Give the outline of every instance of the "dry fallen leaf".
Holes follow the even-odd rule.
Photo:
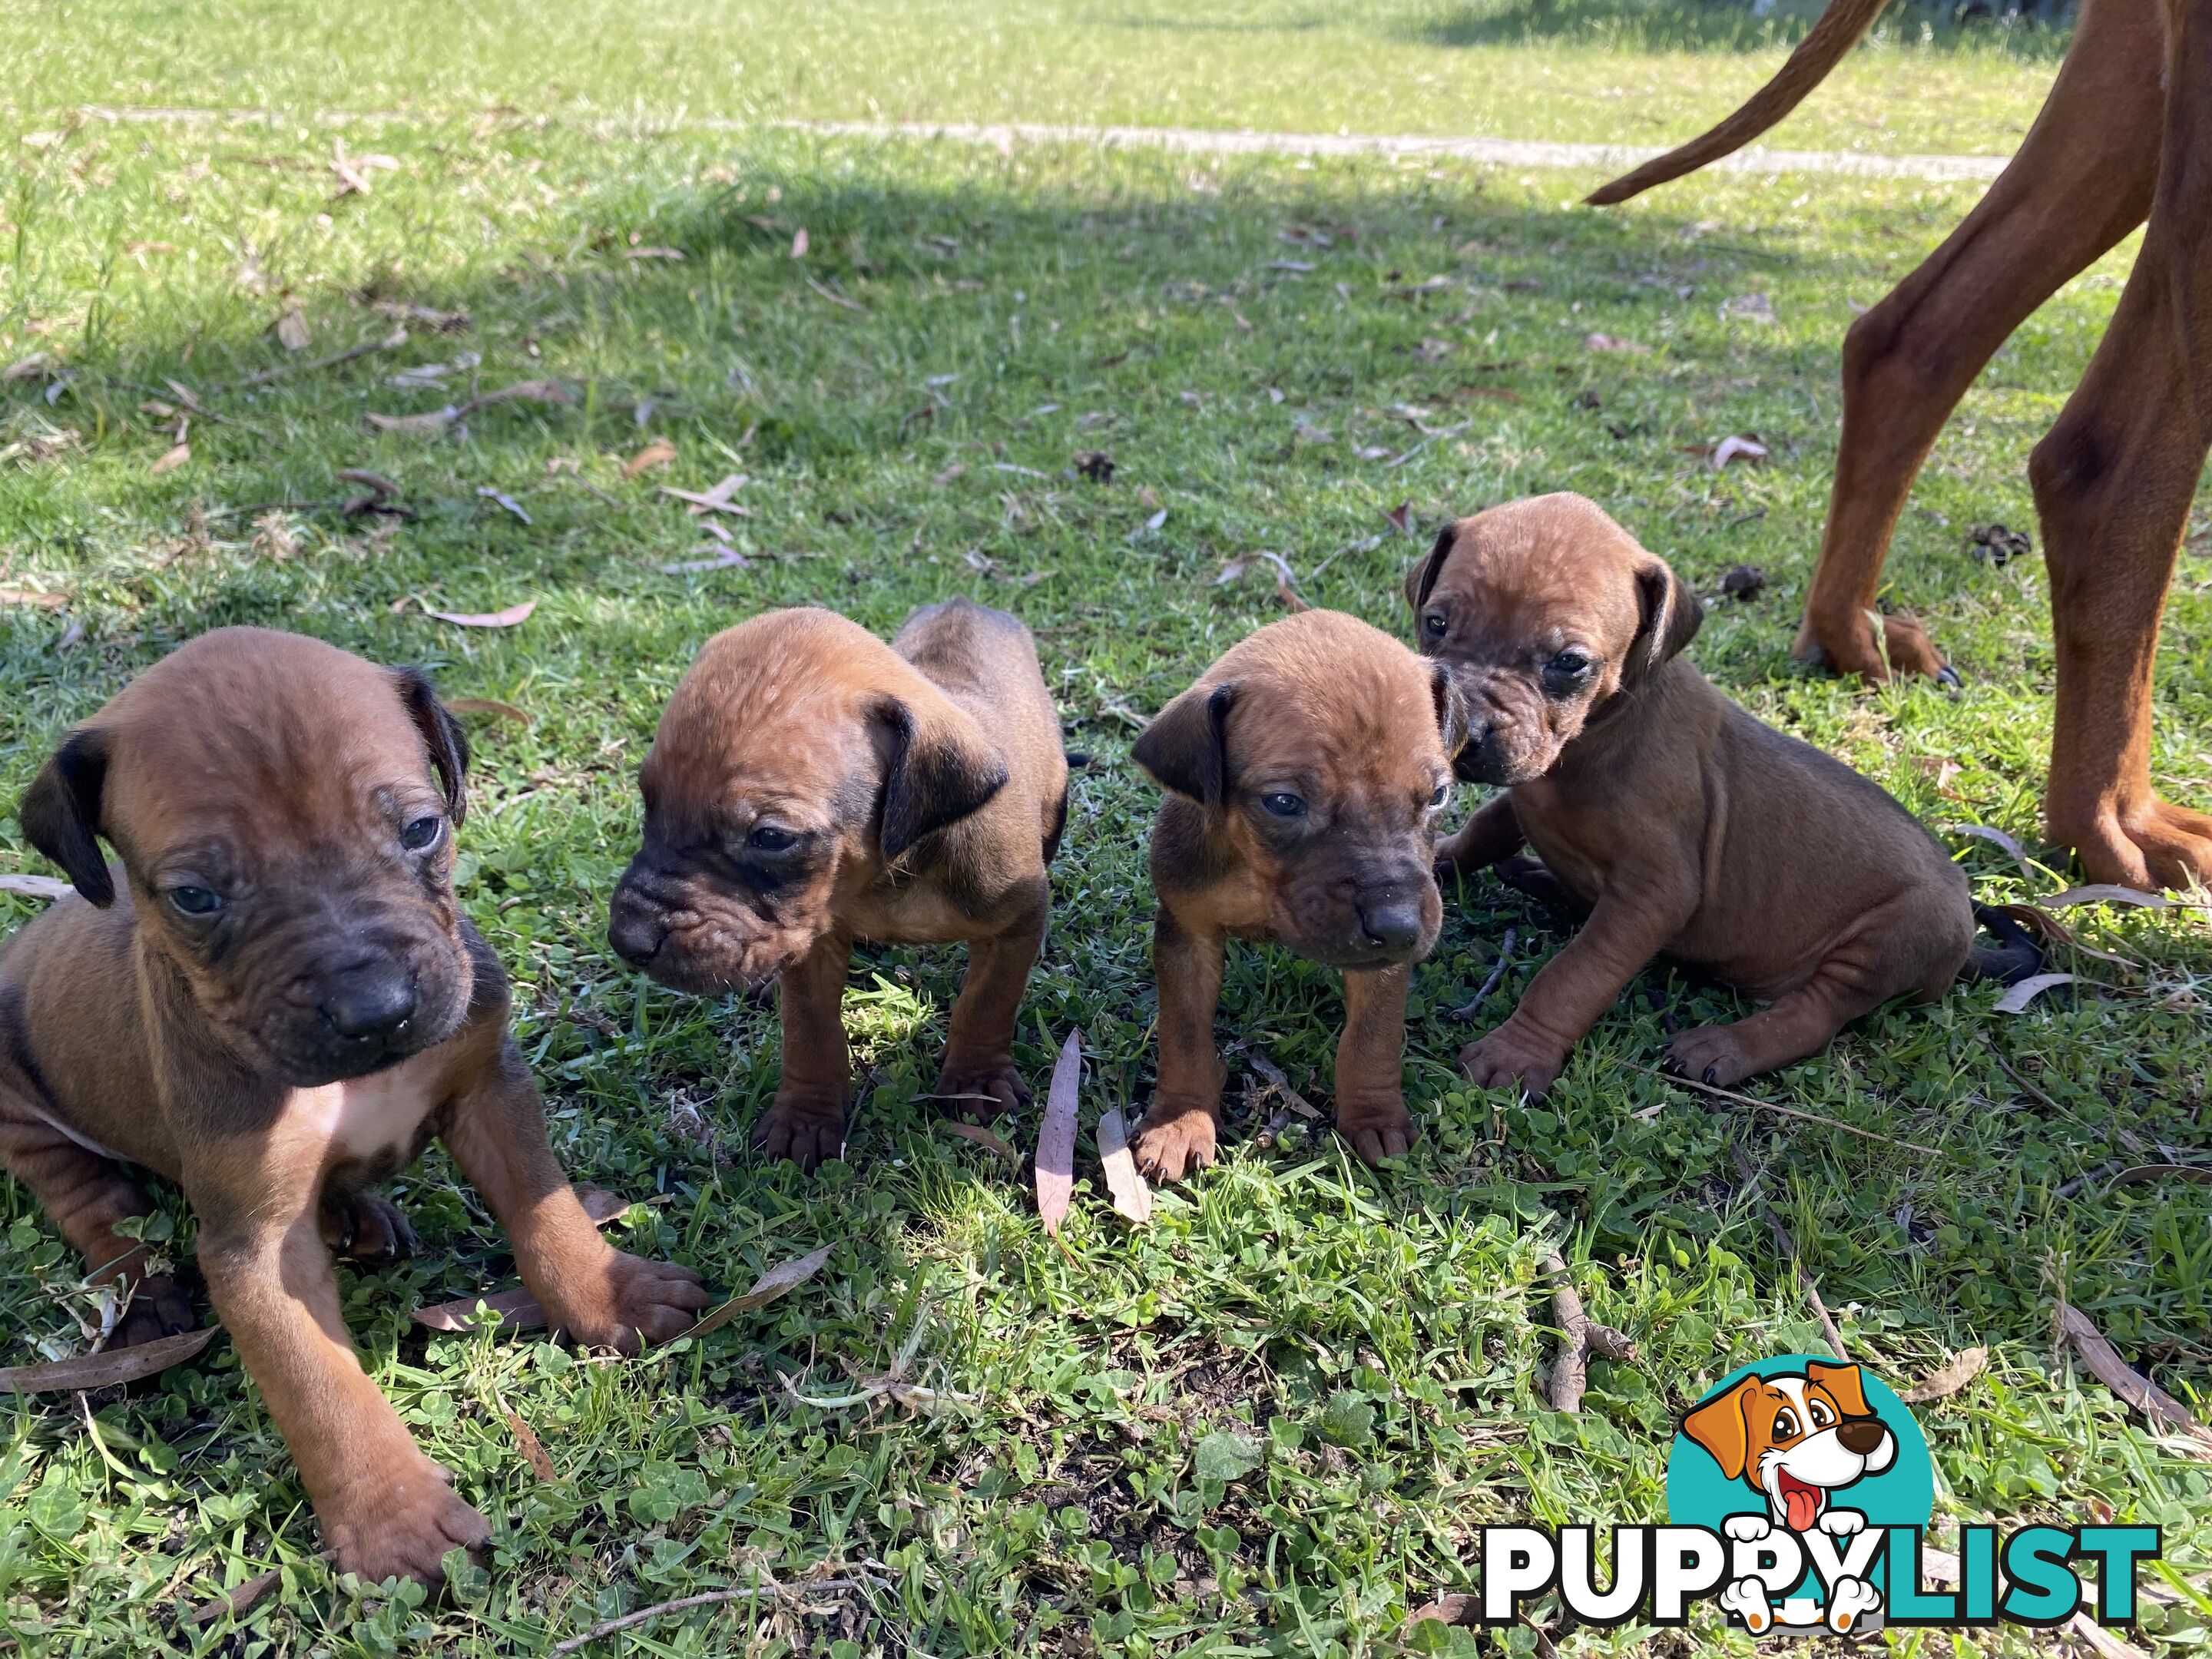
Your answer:
[[[479,486],[475,493],[480,497],[490,500],[526,525],[533,524],[531,516],[510,495],[489,486]]]
[[[1039,1217],[1047,1231],[1056,1238],[1072,1202],[1073,1160],[1080,1070],[1080,1030],[1071,1031],[1056,1061],[1048,1090],[1047,1107],[1041,1123],[1034,1166]]]
[[[740,516],[752,516],[750,510],[732,501],[732,495],[750,481],[746,474],[727,474],[708,490],[702,492],[688,491],[664,485],[659,493],[686,502],[692,516],[702,516],[709,513],[719,512]]]
[[[2116,884],[2096,884],[2067,890],[2057,895],[2035,900],[2035,905],[2049,910],[2089,903],[2107,903],[2151,908],[2172,908],[2174,902],[2153,893]]]
[[[2062,1303],[2059,1312],[2060,1327],[2087,1367],[2128,1405],[2161,1427],[2172,1428],[2191,1439],[2212,1444],[2212,1437],[2185,1407],[2129,1366],[2105,1337],[2077,1308]]]
[[[1021,1162],[1019,1152],[987,1126],[948,1118],[940,1125],[951,1133],[983,1147],[1018,1167]]]
[[[1732,461],[1740,460],[1753,464],[1765,460],[1769,453],[1765,446],[1748,436],[1729,435],[1715,443],[1711,456],[1711,464],[1715,470],[1722,470]]]
[[[69,602],[66,593],[7,588],[0,588],[0,606],[21,606],[57,611],[64,608]]]
[[[2075,982],[2076,975],[2068,973],[2048,973],[2031,976],[2017,981],[1994,1005],[1996,1012],[2021,1013],[2043,992],[2057,986]]]
[[[1985,1369],[1988,1355],[1986,1347],[1974,1346],[1962,1351],[1919,1383],[1900,1393],[1899,1399],[1907,1405],[1917,1405],[1945,1398],[1960,1391]]]
[[[623,465],[620,475],[625,479],[635,478],[642,473],[667,465],[677,458],[677,447],[666,439],[656,439],[643,447]]]
[[[826,1244],[805,1255],[784,1262],[763,1273],[748,1291],[708,1312],[683,1335],[698,1337],[718,1329],[737,1317],[768,1304],[814,1276],[827,1261],[836,1245]]]
[[[36,875],[7,873],[0,875],[0,892],[14,893],[23,896],[49,900],[58,899],[73,890],[69,882],[57,878]]]
[[[514,1332],[539,1328],[547,1323],[545,1313],[526,1288],[518,1286],[501,1292],[476,1295],[415,1310],[412,1316],[416,1322],[432,1329],[446,1332],[464,1332],[475,1328],[480,1322],[477,1312],[479,1304],[490,1313],[498,1315],[502,1328]]]
[[[46,352],[35,352],[0,371],[0,384],[9,384],[25,379],[46,377],[51,374],[54,368],[53,359]]]
[[[1433,1620],[1448,1626],[1475,1623],[1478,1606],[1477,1597],[1470,1595],[1453,1592],[1440,1595],[1434,1600],[1413,1609],[1407,1616],[1407,1626],[1416,1626],[1424,1620]]]
[[[428,434],[441,432],[459,417],[459,406],[448,405],[442,409],[422,414],[395,416],[370,412],[365,416],[370,425],[379,430],[395,433]]]
[[[534,611],[537,602],[533,599],[495,613],[452,613],[425,609],[425,614],[438,620],[465,628],[500,629],[515,626],[527,619]]]
[[[1949,824],[1942,827],[1949,833],[1977,838],[1988,842],[2007,853],[2019,866],[2024,878],[2033,882],[2035,878],[2021,843],[2010,834],[1990,826],[1980,824]]]
[[[810,243],[809,233],[802,226],[794,233],[790,249],[790,257],[795,259],[805,258],[809,252]]]
[[[517,1412],[508,1407],[504,1414],[520,1448],[538,1481],[550,1483],[558,1480],[557,1473],[539,1437]]]
[[[532,724],[532,716],[516,705],[495,699],[464,697],[447,700],[445,707],[454,714],[489,715],[516,721],[526,725]]]
[[[1385,512],[1384,515],[1388,522],[1401,534],[1412,535],[1411,501],[1403,501],[1396,507]]]
[[[2127,1186],[2137,1185],[2166,1179],[2178,1179],[2195,1184],[2212,1185],[2212,1165],[2156,1163],[2132,1166],[2116,1174],[2107,1185],[2107,1191]]]
[[[238,1618],[252,1609],[282,1578],[282,1568],[270,1568],[200,1604],[185,1615],[186,1623],[205,1625],[227,1613]]]
[[[131,1346],[19,1367],[0,1368],[0,1392],[24,1395],[53,1391],[88,1391],[119,1385],[152,1376],[198,1355],[212,1340],[220,1327],[211,1326]]]
[[[277,319],[274,328],[279,342],[289,351],[296,352],[306,349],[311,339],[310,330],[301,311],[297,307],[286,310]]]
[[[639,246],[626,250],[625,257],[634,260],[654,259],[682,262],[686,257],[681,250],[667,246]]]
[[[1733,318],[1770,325],[1777,321],[1777,313],[1770,296],[1763,292],[1753,292],[1735,296],[1724,301],[1718,309],[1723,320]]]
[[[1650,348],[1638,342],[1599,332],[1593,332],[1586,336],[1584,344],[1589,350],[1602,352],[1620,352],[1638,355],[1649,355]]]
[[[1115,1211],[1133,1224],[1141,1226],[1149,1220],[1153,1205],[1149,1184],[1136,1169],[1129,1146],[1127,1121],[1121,1110],[1116,1107],[1101,1114],[1096,1137],[1103,1171]]]
[[[594,1186],[576,1188],[579,1200],[587,1218],[602,1228],[626,1213],[630,1206],[629,1201],[608,1189]]]
[[[752,562],[734,547],[718,547],[711,544],[704,544],[696,550],[708,553],[710,556],[668,562],[657,567],[661,574],[695,574],[724,568],[750,568]]]
[[[188,442],[179,442],[154,462],[149,471],[149,476],[159,476],[180,467],[190,460],[192,453]]]

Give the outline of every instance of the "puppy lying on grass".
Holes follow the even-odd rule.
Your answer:
[[[953,1009],[937,1095],[970,1114],[996,1115],[1030,1098],[1011,1051],[1021,999],[1046,930],[1048,870],[1066,823],[1067,768],[1057,717],[1028,629],[1012,615],[957,599],[915,611],[890,645],[835,612],[806,607],[761,615],[710,639],[665,710],[640,780],[646,810],[642,843],[611,899],[610,940],[623,958],[674,989],[716,994],[780,980],[783,1071],[775,1098],[753,1131],[756,1146],[809,1170],[842,1153],[851,1072],[840,1009],[854,941],[969,943],[969,973]]]
[[[1421,651],[1448,666],[1468,709],[1469,736],[1457,762],[1460,776],[1507,787],[1439,848],[1439,868],[1469,873],[1531,846],[1568,894],[1590,910],[1583,929],[1537,975],[1509,1020],[1462,1052],[1462,1064],[1480,1086],[1517,1081],[1539,1096],[1558,1078],[1573,1046],[1649,961],[1662,953],[1703,968],[1769,1006],[1741,1022],[1684,1031],[1671,1042],[1668,1062],[1686,1075],[1723,1085],[1818,1053],[1847,1022],[1901,994],[1936,999],[1963,972],[2010,980],[2041,966],[2033,943],[2001,917],[2004,952],[1974,949],[1976,914],[1965,877],[1927,831],[1882,789],[1829,757],[1763,724],[1725,698],[1679,655],[1701,624],[1700,605],[1675,574],[1587,498],[1559,493],[1502,505],[1449,526],[1407,579]]]
[[[1175,1180],[1214,1159],[1224,1070],[1212,1036],[1229,937],[1274,941],[1343,970],[1346,1012],[1335,1068],[1337,1128],[1367,1163],[1408,1152],[1419,1135],[1401,1097],[1403,1023],[1412,966],[1435,945],[1442,905],[1431,870],[1431,823],[1448,792],[1450,761],[1466,726],[1449,677],[1369,624],[1344,614],[1310,611],[1265,627],[1226,653],[1139,734],[1132,756],[1167,791],[1151,843],[1151,870],[1158,900],[1154,943],[1161,1046],[1157,1093],[1134,1145],[1139,1165],[1153,1179]]]

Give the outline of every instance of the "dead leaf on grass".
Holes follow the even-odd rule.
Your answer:
[[[2107,1191],[2127,1186],[2143,1184],[2162,1180],[2175,1179],[2199,1185],[2212,1185],[2212,1165],[2156,1163],[2132,1166],[2116,1174],[2108,1183]]]
[[[1960,1352],[1919,1383],[1902,1392],[1899,1398],[1909,1406],[1942,1400],[1957,1393],[1982,1372],[1987,1364],[1988,1352],[1984,1346],[1973,1346]]]
[[[2130,1366],[2088,1318],[2072,1304],[2061,1303],[2059,1310],[2060,1328],[2086,1366],[2126,1404],[2160,1426],[2174,1430],[2188,1438],[2212,1448],[2212,1437],[2185,1407]]]
[[[495,716],[526,725],[532,724],[533,717],[525,710],[511,703],[494,699],[471,697],[448,699],[444,706],[453,714]]]
[[[1408,535],[1413,534],[1410,499],[1383,513],[1386,520],[1400,533]]]
[[[1019,1153],[1000,1136],[984,1125],[948,1118],[940,1125],[950,1133],[985,1148],[1018,1168],[1021,1161]]]
[[[790,246],[790,257],[795,259],[805,258],[810,251],[810,240],[808,232],[805,227],[796,229]]]
[[[2118,884],[2096,884],[2069,889],[2057,895],[2033,901],[2039,908],[2056,909],[2091,903],[2107,903],[2156,909],[2175,908],[2175,902],[2160,896]]]
[[[1433,1620],[1448,1626],[1471,1625],[1477,1622],[1478,1601],[1474,1595],[1454,1592],[1441,1595],[1434,1600],[1412,1610],[1407,1616],[1407,1626],[1417,1626],[1424,1620]]]
[[[1650,348],[1635,341],[1600,332],[1592,332],[1586,336],[1584,344],[1588,349],[1599,352],[1615,352],[1636,355],[1649,355]]]
[[[2008,833],[1988,825],[1978,824],[1952,824],[1942,826],[1948,832],[1984,840],[2008,854],[2020,868],[2023,877],[2033,882],[2035,878],[2021,843]]]
[[[1775,308],[1770,296],[1763,292],[1752,292],[1731,297],[1719,307],[1719,315],[1723,321],[1734,318],[1764,325],[1771,325],[1778,320]]]
[[[505,1409],[506,1419],[519,1446],[538,1480],[547,1484],[555,1482],[560,1478],[538,1436],[512,1407]]]
[[[398,416],[370,412],[365,417],[372,427],[382,431],[402,434],[430,434],[441,432],[460,416],[459,405],[448,405],[441,409],[421,414]]]
[[[658,568],[661,574],[696,574],[725,568],[750,568],[752,562],[736,548],[704,544],[697,550],[708,553],[709,556],[664,563]]]
[[[2015,983],[1994,1005],[1996,1012],[2019,1013],[2025,1012],[2032,1002],[2045,991],[2061,985],[2075,982],[2077,975],[2067,973],[2050,973],[2030,976]]]
[[[518,1286],[501,1292],[471,1296],[415,1310],[412,1316],[416,1323],[441,1332],[464,1332],[475,1328],[482,1321],[477,1312],[480,1304],[488,1313],[498,1315],[502,1328],[515,1331],[536,1329],[547,1324],[545,1313],[526,1288]]]
[[[825,1244],[804,1256],[786,1261],[763,1273],[747,1292],[732,1298],[706,1314],[683,1335],[696,1337],[707,1334],[741,1316],[763,1307],[813,1277],[826,1263],[836,1245]]]
[[[621,476],[625,479],[632,479],[645,472],[667,465],[677,459],[678,452],[674,444],[664,438],[653,441],[631,457],[621,468]]]
[[[587,1217],[597,1226],[603,1227],[626,1214],[630,1206],[629,1201],[612,1191],[594,1185],[576,1188],[580,1204]]]
[[[533,613],[538,602],[533,599],[525,601],[501,611],[491,613],[453,613],[425,609],[424,615],[459,627],[481,629],[502,629],[519,625]]]
[[[1723,438],[1713,446],[1710,457],[1711,464],[1715,470],[1722,470],[1733,461],[1740,460],[1750,464],[1757,464],[1767,459],[1769,452],[1766,447],[1752,436],[1733,434]]]
[[[179,442],[155,461],[149,470],[149,477],[157,477],[181,467],[191,459],[191,450],[189,442]]]
[[[479,497],[491,500],[527,526],[533,522],[529,514],[509,495],[490,486],[479,486],[476,492]]]
[[[1081,1064],[1079,1030],[1069,1033],[1056,1062],[1049,1085],[1047,1106],[1040,1127],[1034,1167],[1039,1217],[1048,1233],[1057,1238],[1072,1201],[1073,1159]]]
[[[198,1605],[185,1615],[186,1621],[196,1626],[207,1624],[227,1613],[240,1618],[258,1603],[281,1581],[282,1568],[269,1568]]]
[[[284,312],[275,323],[275,331],[281,344],[289,351],[296,352],[305,349],[311,342],[311,332],[301,310],[295,307]]]
[[[750,481],[747,474],[731,474],[726,476],[706,492],[694,492],[667,486],[661,486],[660,493],[686,502],[693,517],[716,512],[744,517],[753,516],[750,510],[733,501],[732,496]]]
[[[206,1347],[221,1328],[211,1326],[127,1347],[19,1367],[0,1368],[0,1392],[21,1395],[62,1391],[90,1391],[119,1385],[150,1376],[195,1357]]]
[[[1151,1188],[1136,1168],[1129,1144],[1126,1116],[1118,1107],[1102,1113],[1096,1136],[1103,1170],[1115,1211],[1133,1224],[1141,1226],[1149,1221],[1152,1206]]]
[[[6,588],[0,588],[0,607],[15,606],[58,611],[65,608],[69,602],[68,595],[60,592]]]
[[[50,377],[54,371],[55,362],[50,354],[42,351],[33,353],[0,370],[0,384],[11,384],[25,379]]]

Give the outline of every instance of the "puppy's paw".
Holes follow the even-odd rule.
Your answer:
[[[1459,1063],[1477,1087],[1498,1087],[1517,1083],[1533,1098],[1541,1098],[1563,1070],[1567,1057],[1566,1049],[1511,1020],[1462,1050]]]
[[[1861,1512],[1850,1510],[1832,1508],[1822,1514],[1818,1522],[1819,1529],[1833,1536],[1847,1537],[1862,1530],[1866,1526],[1866,1516]]]
[[[755,1125],[751,1138],[753,1146],[771,1158],[787,1158],[809,1173],[823,1162],[842,1157],[846,1119],[842,1103],[835,1104],[812,1097],[780,1095]]]
[[[1703,1026],[1680,1033],[1668,1042],[1667,1066],[1683,1076],[1717,1086],[1732,1086],[1751,1075],[1757,1069],[1730,1025]]]
[[[986,1120],[1026,1107],[1031,1101],[1030,1091],[1011,1057],[959,1059],[949,1054],[933,1094],[950,1112],[969,1120]]]
[[[482,1515],[452,1492],[450,1473],[416,1451],[396,1467],[362,1473],[343,1496],[318,1505],[318,1515],[338,1571],[374,1583],[393,1577],[410,1577],[434,1586],[443,1580],[442,1558],[456,1547],[478,1556],[489,1545],[490,1528]]]
[[[336,1255],[359,1263],[383,1263],[407,1259],[414,1254],[420,1242],[406,1215],[394,1204],[377,1194],[365,1192],[325,1205],[320,1214],[320,1225],[323,1240]]]
[[[1727,1516],[1723,1522],[1723,1531],[1730,1540],[1745,1542],[1755,1542],[1769,1537],[1772,1527],[1765,1516],[1753,1514],[1738,1514]]]
[[[1420,1139],[1419,1128],[1399,1099],[1385,1099],[1363,1103],[1340,1100],[1336,1115],[1337,1129],[1366,1164],[1373,1167],[1386,1158],[1405,1156]]]
[[[1856,1626],[1864,1614],[1878,1610],[1882,1606],[1882,1594],[1864,1580],[1847,1577],[1840,1578],[1829,1589],[1826,1607],[1826,1623],[1837,1634],[1845,1634]]]
[[[1773,1622],[1771,1606],[1765,1583],[1756,1577],[1743,1577],[1723,1586],[1716,1600],[1722,1611],[1737,1615],[1753,1636],[1763,1633]]]
[[[168,1274],[158,1274],[139,1280],[107,1346],[112,1348],[127,1347],[197,1329],[198,1322],[191,1300]]]
[[[628,1354],[672,1340],[689,1328],[712,1300],[695,1272],[678,1264],[651,1261],[610,1249],[597,1281],[586,1293],[562,1293],[547,1305],[550,1321],[584,1345],[611,1347]]]
[[[1212,1114],[1201,1109],[1169,1107],[1164,1112],[1157,1102],[1138,1127],[1132,1150],[1139,1170],[1154,1182],[1175,1182],[1215,1162],[1218,1129]]]

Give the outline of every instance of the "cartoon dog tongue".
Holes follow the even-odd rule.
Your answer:
[[[1786,1524],[1792,1531],[1805,1532],[1814,1528],[1821,1505],[1823,1494],[1820,1489],[1796,1479],[1786,1471],[1780,1472],[1778,1485],[1786,1513]]]

